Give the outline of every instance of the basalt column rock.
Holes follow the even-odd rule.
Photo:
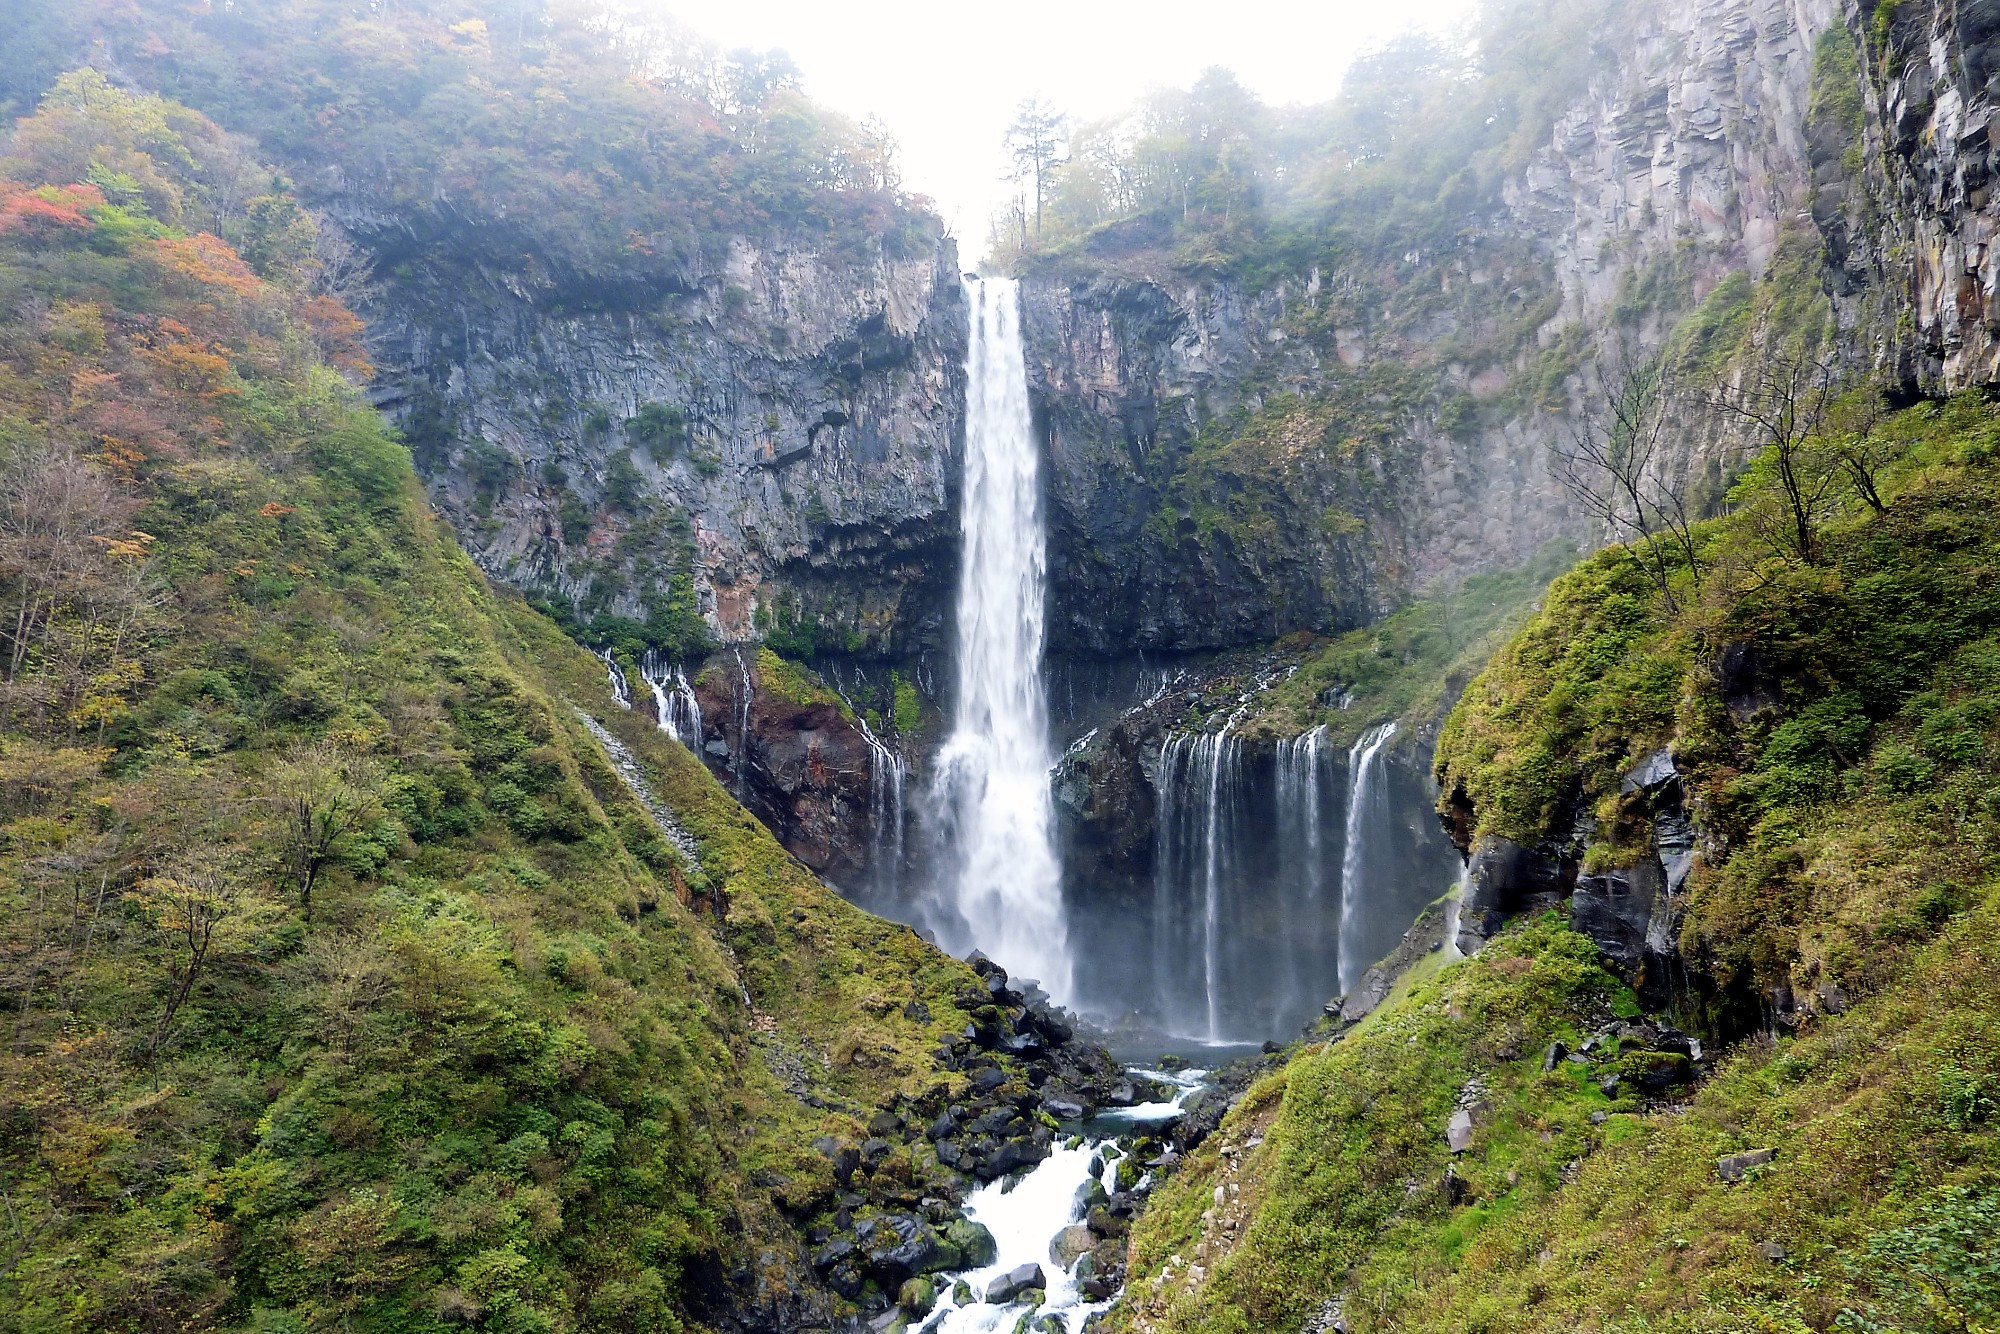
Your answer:
[[[844,651],[902,658],[945,643],[956,536],[955,492],[967,326],[954,243],[941,235],[907,253],[845,251],[782,239],[731,242],[725,253],[637,267],[628,282],[554,272],[513,275],[481,260],[495,238],[442,210],[378,216],[352,206],[337,188],[319,192],[337,220],[379,255],[397,257],[370,321],[381,372],[372,393],[405,429],[433,499],[487,573],[558,601],[640,619],[685,574],[714,636],[727,644],[757,639],[777,619],[809,622]]]
[[[1636,813],[1652,820],[1651,851],[1628,866],[1606,869],[1578,877],[1570,907],[1571,927],[1594,940],[1612,966],[1631,983],[1648,1009],[1665,1009],[1687,972],[1677,945],[1678,901],[1693,867],[1696,832],[1685,808],[1681,780],[1670,753],[1664,749],[1646,758],[1621,780],[1621,794]]]

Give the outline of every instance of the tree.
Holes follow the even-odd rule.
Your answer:
[[[1015,181],[1032,186],[1035,236],[1041,235],[1044,209],[1052,182],[1052,170],[1061,162],[1067,130],[1067,118],[1037,98],[1030,98],[1019,105],[1016,116],[1006,132],[1005,143],[1013,163]],[[1022,209],[1024,226],[1027,209]]]
[[[20,447],[0,463],[0,586],[6,593],[5,623],[0,628],[5,655],[0,671],[9,682],[18,679],[61,610],[103,585],[107,561],[119,539],[113,537],[131,517],[134,506],[99,468],[79,456],[68,444],[45,437]]]
[[[1836,1323],[1838,1327],[1878,1334],[1912,1331],[1941,1334],[1972,1334],[1993,1329],[2000,1316],[2000,1254],[1993,1242],[2000,1229],[2000,1200],[1989,1190],[1953,1185],[1932,1198],[1912,1224],[1872,1235],[1866,1242],[1865,1261],[1850,1261],[1850,1268],[1881,1296],[1882,1303],[1865,1311],[1843,1310]]]
[[[145,1046],[147,1066],[154,1069],[178,1016],[222,944],[227,926],[243,912],[246,882],[239,853],[227,848],[191,848],[177,853],[158,874],[145,878],[135,895],[143,911],[159,931],[167,982],[165,1003]]]
[[[1647,571],[1670,608],[1677,607],[1672,576],[1679,565],[1698,575],[1700,564],[1683,477],[1671,477],[1665,472],[1662,447],[1670,436],[1669,408],[1672,386],[1663,362],[1657,358],[1638,360],[1630,350],[1621,348],[1614,356],[1597,360],[1593,375],[1603,399],[1577,414],[1566,435],[1552,450],[1551,469],[1569,496],[1616,541],[1621,541]]]
[[[1845,394],[1833,404],[1828,416],[1829,445],[1834,459],[1855,494],[1879,515],[1887,508],[1879,486],[1883,471],[1904,452],[1907,443],[1889,430],[1890,408],[1881,391],[1871,386]]]
[[[363,757],[351,755],[335,742],[323,739],[294,744],[276,768],[270,800],[278,810],[282,867],[297,890],[302,915],[310,922],[313,889],[348,835],[381,813],[379,769]]]
[[[1742,420],[1764,447],[1752,468],[1746,495],[1761,492],[1777,501],[1774,511],[1755,524],[1778,551],[1811,567],[1818,559],[1818,530],[1831,507],[1844,466],[1840,450],[1828,447],[1821,434],[1836,398],[1831,362],[1800,346],[1768,355],[1743,368],[1734,382],[1722,382],[1710,393],[1710,405]]]

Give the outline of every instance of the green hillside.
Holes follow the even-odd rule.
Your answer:
[[[220,239],[190,221],[215,216],[229,141],[195,112],[68,75],[0,162],[0,652],[0,964],[7,1032],[0,1064],[0,1322],[12,1329],[670,1330],[725,1298],[748,1310],[800,1300],[797,1220],[832,1197],[832,1168],[812,1137],[857,1138],[874,1108],[943,1080],[932,1053],[971,974],[907,931],[849,909],[794,862],[650,719],[614,707],[599,664],[517,600],[488,587],[426,505],[404,449],[360,400],[358,325],[328,292],[308,221],[266,170]],[[919,1191],[929,1170],[903,1153],[876,1173],[885,1188]],[[592,726],[626,747],[647,796],[620,778]]]

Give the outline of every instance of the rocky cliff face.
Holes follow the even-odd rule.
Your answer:
[[[948,238],[915,255],[851,254],[736,239],[716,264],[626,286],[547,273],[536,283],[478,259],[483,244],[457,235],[449,219],[344,215],[335,214],[373,249],[390,281],[374,313],[380,401],[410,433],[431,493],[486,570],[509,583],[587,608],[643,619],[677,575],[687,575],[712,633],[725,643],[755,639],[773,624],[804,623],[838,649],[908,656],[940,643],[956,531],[951,496],[960,424],[965,323],[955,250]]]
[[[1860,38],[1871,90],[1866,127],[1872,197],[1859,205],[1880,222],[1876,244],[1858,255],[1905,316],[1887,339],[1898,370],[1932,390],[1989,384],[2000,376],[2000,256],[1991,245],[2000,216],[1993,188],[1997,147],[1990,131],[2000,99],[2000,5],[1916,0],[1873,8],[1847,0],[1847,21]]]
[[[1027,285],[1030,369],[1051,451],[1056,598],[1051,631],[1058,652],[1205,648],[1362,623],[1431,582],[1518,563],[1550,538],[1592,538],[1547,469],[1591,355],[1622,340],[1658,347],[1676,320],[1732,273],[1765,274],[1789,229],[1809,228],[1815,155],[1806,135],[1817,35],[1838,18],[1829,0],[1680,0],[1634,8],[1605,49],[1604,65],[1490,215],[1468,219],[1454,248],[1411,251],[1377,268],[1312,267],[1264,285],[1178,275],[1142,230],[1100,244],[1090,274],[1057,271]],[[1704,430],[1671,465],[1686,472],[1734,460],[1741,442]]]

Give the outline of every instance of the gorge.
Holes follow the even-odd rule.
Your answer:
[[[830,111],[781,55],[718,50],[644,6],[611,0],[10,0],[0,15],[0,1058],[0,1326],[30,1333],[419,1334],[1384,1334],[1388,1331],[1969,1334],[2000,1321],[1990,1242],[2000,1224],[2000,553],[1993,171],[2000,162],[2000,5],[1964,0],[1479,0],[1460,29],[1366,50],[1308,106],[1272,106],[1220,69],[1099,123],[1022,111],[1013,205],[981,252],[902,176],[889,130]]]

